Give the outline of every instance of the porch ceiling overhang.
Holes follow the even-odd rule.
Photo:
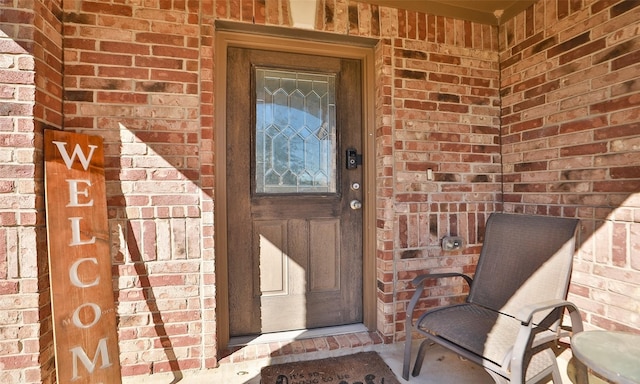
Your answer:
[[[476,22],[484,24],[497,25],[512,18],[539,0],[360,0],[368,3],[403,9],[423,12],[431,14]]]

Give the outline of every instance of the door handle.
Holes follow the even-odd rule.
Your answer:
[[[358,210],[362,208],[362,204],[359,200],[355,200],[355,199],[350,202],[350,206],[352,210]]]

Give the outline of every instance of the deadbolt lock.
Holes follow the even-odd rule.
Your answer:
[[[350,170],[355,169],[356,169],[358,165],[362,165],[362,155],[357,153],[357,150],[353,148],[348,148],[346,151],[346,169]]]

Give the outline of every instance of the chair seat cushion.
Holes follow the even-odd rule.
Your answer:
[[[421,332],[442,338],[492,362],[499,366],[503,365],[504,358],[508,354],[515,343],[520,326],[520,322],[514,318],[474,304],[468,303],[433,310],[422,315],[416,328]]]

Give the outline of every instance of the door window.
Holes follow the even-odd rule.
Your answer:
[[[255,155],[255,193],[260,194],[305,193],[336,193],[336,147],[335,74],[310,73],[262,68],[255,68],[256,108]]]

